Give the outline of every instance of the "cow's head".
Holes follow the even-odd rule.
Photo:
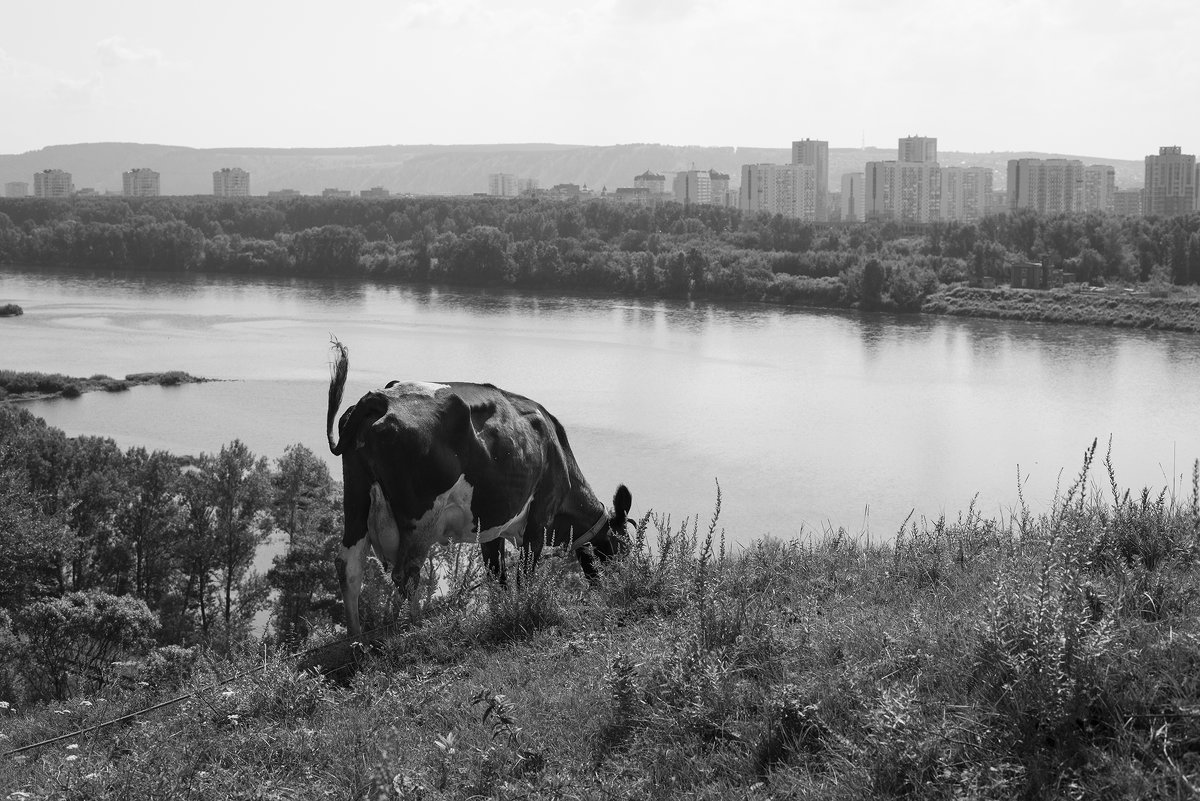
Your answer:
[[[627,534],[627,525],[632,522],[627,518],[632,502],[631,494],[625,485],[619,485],[614,495],[612,512],[609,517],[606,526],[592,542],[594,552],[602,561],[615,556],[622,556],[629,552],[631,544]]]

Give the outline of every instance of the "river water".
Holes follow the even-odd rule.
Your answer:
[[[1122,485],[1190,491],[1192,461],[1200,454],[1200,336],[976,320],[781,309],[755,305],[716,305],[528,295],[477,290],[412,288],[352,282],[0,269],[0,303],[16,302],[26,314],[0,320],[0,368],[85,376],[180,369],[221,382],[27,403],[27,408],[68,433],[111,436],[120,444],[185,453],[214,452],[237,437],[272,460],[290,443],[301,442],[339,468],[326,447],[324,427],[331,334],[352,350],[346,403],[393,378],[490,382],[539,400],[563,422],[582,468],[603,499],[622,481],[632,489],[635,508],[709,520],[719,480],[722,493],[721,525],[734,543],[768,534],[784,538],[840,527],[876,538],[890,538],[911,510],[917,519],[956,515],[974,499],[986,516],[1008,515],[1018,503],[1018,469],[1025,501],[1036,511],[1048,508],[1058,483],[1071,483],[1087,445],[1099,437],[1101,454],[1111,436],[1114,463]]]

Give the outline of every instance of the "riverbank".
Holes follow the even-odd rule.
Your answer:
[[[1200,294],[1190,290],[1154,288],[1144,285],[1127,288],[1095,289],[1086,287],[1047,290],[1015,289],[1010,287],[978,288],[959,285],[940,290],[926,297],[921,306],[922,313],[969,317],[1176,331],[1200,334]]]
[[[0,369],[0,402],[38,400],[58,397],[69,398],[77,397],[86,392],[100,391],[115,392],[125,391],[134,386],[146,385],[175,386],[184,384],[203,383],[213,380],[194,376],[182,371],[153,372],[128,374],[122,380],[99,374],[87,378],[71,377],[55,373],[25,372]]]
[[[173,657],[142,673],[143,684],[29,709],[5,709],[4,751],[127,715],[184,691],[193,696],[130,721],[6,759],[0,791],[110,799],[130,797],[538,798],[784,798],[1047,799],[1068,796],[1137,799],[1187,796],[1200,780],[1200,647],[1197,495],[1165,503],[1090,489],[1085,471],[1047,515],[984,520],[973,508],[950,520],[900,531],[894,543],[864,542],[837,531],[814,543],[760,540],[732,555],[710,531],[644,521],[631,556],[609,568],[600,587],[589,590],[572,561],[547,557],[536,576],[506,589],[468,579],[452,565],[478,551],[469,547],[438,562],[450,587],[471,587],[429,607],[419,627],[403,621],[368,654],[350,652],[327,630],[299,665],[275,654],[261,671],[217,688],[212,682],[253,667],[257,658]],[[375,595],[371,612],[385,616],[387,599]]]

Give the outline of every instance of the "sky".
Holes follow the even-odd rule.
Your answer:
[[[0,154],[19,153],[55,144],[120,141],[200,147],[341,147],[390,144],[552,143],[600,145],[646,142],[677,145],[785,147],[800,137],[827,140],[831,147],[893,147],[902,135],[935,136],[941,151],[1038,151],[1136,160],[1170,143],[1200,152],[1200,4],[1192,0],[877,0],[517,0],[329,0],[163,2],[159,0],[4,0],[0,13]]]

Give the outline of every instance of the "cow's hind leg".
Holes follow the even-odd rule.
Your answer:
[[[358,605],[364,576],[367,545],[367,539],[364,535],[353,546],[340,548],[335,564],[344,603],[347,628],[352,639],[356,641],[361,640],[362,635]]]

